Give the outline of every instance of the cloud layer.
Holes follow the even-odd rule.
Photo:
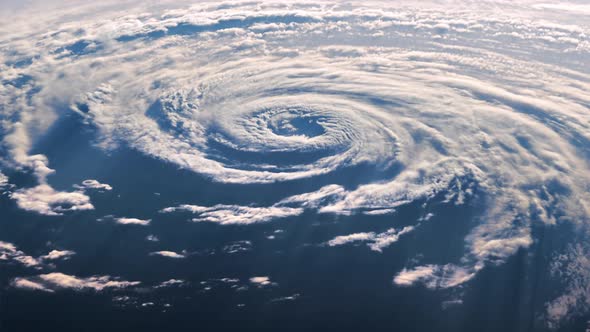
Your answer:
[[[223,224],[250,224],[301,215],[306,211],[338,215],[365,214],[369,216],[394,213],[399,206],[444,196],[447,203],[460,205],[474,198],[484,207],[465,239],[463,256],[454,262],[408,266],[392,278],[400,287],[421,284],[434,289],[460,286],[474,277],[485,265],[500,264],[533,242],[532,225],[539,222],[549,227],[567,222],[585,234],[589,215],[590,97],[590,47],[587,8],[525,1],[510,4],[503,2],[400,3],[374,2],[343,4],[319,1],[289,2],[261,2],[200,3],[193,6],[173,1],[163,7],[152,3],[88,4],[53,15],[39,15],[34,26],[23,20],[0,24],[0,110],[1,165],[13,171],[33,173],[39,184],[26,188],[17,188],[9,195],[21,209],[49,215],[94,209],[86,189],[112,190],[111,186],[87,179],[72,192],[56,191],[47,180],[53,172],[46,157],[30,153],[56,119],[75,112],[95,131],[98,146],[108,151],[122,144],[153,157],[192,171],[216,183],[259,184],[285,183],[308,180],[327,184],[287,197],[277,197],[276,203],[264,207],[253,196],[251,205],[184,205],[166,208],[161,212],[191,212],[194,220]],[[52,290],[63,286],[94,289],[127,285],[104,276],[81,279],[59,274],[49,274],[15,281],[18,287]],[[362,241],[378,252],[412,228],[379,233],[363,232],[335,238],[328,245]],[[579,304],[570,296],[547,302],[547,318],[553,322],[568,316]],[[588,280],[588,271],[582,268],[589,249],[582,244],[568,256],[573,280]],[[149,226],[150,220],[116,217],[117,223]],[[584,287],[570,286],[568,294],[589,294]],[[0,187],[9,181],[0,173]],[[159,252],[161,256],[174,257],[173,252]]]

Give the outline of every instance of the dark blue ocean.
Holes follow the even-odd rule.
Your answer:
[[[192,221],[189,213],[165,214],[157,212],[165,207],[187,204],[210,206],[217,204],[271,204],[291,195],[318,189],[327,181],[352,186],[365,182],[368,170],[354,169],[334,177],[257,185],[219,184],[172,164],[148,157],[124,146],[110,152],[94,147],[95,132],[73,115],[59,121],[32,151],[45,154],[56,172],[48,181],[57,190],[72,190],[72,185],[87,179],[96,179],[113,187],[113,191],[89,193],[96,210],[67,213],[62,216],[47,217],[20,210],[7,195],[0,197],[0,240],[12,243],[31,256],[46,255],[49,246],[69,249],[77,252],[71,259],[57,263],[60,272],[83,277],[106,274],[130,281],[141,281],[141,286],[124,289],[108,289],[102,292],[65,290],[53,293],[29,291],[12,288],[9,283],[16,277],[35,275],[39,272],[19,265],[0,262],[0,331],[296,331],[544,331],[544,326],[537,316],[545,309],[542,300],[556,294],[559,286],[551,281],[544,270],[553,252],[567,244],[570,230],[550,231],[543,226],[534,228],[535,243],[527,250],[521,250],[504,264],[487,266],[474,280],[459,288],[430,290],[421,285],[406,288],[393,285],[393,277],[416,258],[434,264],[458,262],[464,252],[465,238],[483,207],[476,195],[461,206],[445,203],[443,196],[398,207],[396,214],[375,216],[358,214],[345,216],[307,212],[302,215],[254,225],[222,225]],[[379,253],[371,250],[364,244],[329,247],[320,245],[338,235],[369,231],[380,232],[415,224],[427,213],[435,214],[431,220]],[[149,226],[120,225],[103,219],[109,215],[153,219]],[[6,171],[12,182],[21,187],[35,184],[30,174]],[[178,260],[148,255],[157,250],[186,251],[187,258]],[[247,284],[251,276],[269,276],[274,285],[262,288]],[[584,331],[587,321],[581,317],[564,326],[563,331]],[[170,279],[186,279],[187,285],[156,289],[152,286]],[[148,235],[155,235],[159,242],[145,240]],[[222,282],[223,277],[240,280],[235,282]]]

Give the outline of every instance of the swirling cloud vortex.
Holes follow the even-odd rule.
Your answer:
[[[305,1],[296,3],[277,2],[177,5],[173,11],[156,5],[127,5],[125,14],[101,4],[92,20],[77,11],[61,13],[79,18],[78,24],[58,23],[54,17],[18,29],[2,26],[1,69],[2,140],[5,166],[34,169],[42,185],[50,171],[43,156],[31,156],[29,151],[53,121],[73,110],[96,130],[98,146],[111,150],[123,145],[195,172],[219,183],[264,184],[312,179],[327,183],[315,190],[277,199],[273,207],[258,207],[272,213],[255,221],[272,220],[272,214],[300,214],[305,208],[333,214],[386,213],[401,205],[442,196],[450,203],[461,204],[471,198],[485,206],[466,239],[463,259],[443,265],[408,267],[393,279],[399,286],[420,282],[432,288],[456,287],[471,279],[483,266],[500,263],[534,242],[531,231],[534,223],[553,225],[569,223],[586,234],[590,177],[590,76],[588,72],[590,29],[582,23],[588,12],[554,8],[554,16],[544,17],[545,4],[530,2],[507,5],[500,16],[494,3],[406,4],[369,3],[360,5]],[[586,293],[572,285],[568,293],[547,304],[547,317],[554,321],[566,316]],[[371,174],[352,186],[328,180],[334,174],[357,171]],[[585,271],[575,271],[575,280],[590,280]],[[17,201],[31,192],[16,191]],[[570,261],[579,263],[579,256],[571,254]]]

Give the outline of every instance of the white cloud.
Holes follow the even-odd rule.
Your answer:
[[[120,217],[122,218],[117,218],[116,217],[115,222],[119,224],[130,225],[135,225],[146,226],[150,224],[151,220],[152,219],[142,219],[134,218]]]
[[[445,310],[451,307],[459,306],[463,304],[463,300],[459,299],[454,299],[452,300],[447,300],[442,302],[441,306],[443,310]]]
[[[210,279],[199,282],[202,287],[204,291],[209,291],[217,287],[228,287],[237,291],[244,291],[248,289],[248,285],[240,284],[240,280],[236,278],[224,277],[225,278],[214,279]]]
[[[566,11],[570,11],[579,14],[590,15],[590,4],[583,4],[572,2],[559,2],[557,3],[541,3],[532,5],[535,8],[546,9]]]
[[[147,242],[148,241],[153,242],[158,242],[160,241],[158,237],[155,235],[151,234],[146,237]]]
[[[443,266],[435,265],[429,265],[419,266],[412,269],[407,269],[405,268],[394,277],[393,282],[399,286],[411,286],[417,283],[423,284],[428,288],[435,289],[456,287],[470,280],[474,277],[477,270],[481,269],[481,264],[472,269],[449,264]]]
[[[65,289],[80,291],[91,290],[98,292],[107,289],[120,289],[135,286],[141,284],[138,282],[123,281],[107,276],[93,276],[85,278],[78,277],[57,272],[44,274],[36,276],[28,277],[19,277],[14,279],[11,284],[13,287],[30,290],[38,290],[52,292]]]
[[[366,215],[381,215],[392,214],[396,212],[396,210],[394,209],[378,209],[374,210],[370,210],[361,212]]]
[[[407,226],[400,230],[391,229],[383,233],[377,234],[373,240],[369,245],[370,249],[374,251],[381,252],[385,248],[398,241],[401,235],[407,234],[416,228],[413,226]]]
[[[247,240],[243,240],[239,241],[236,241],[224,246],[223,248],[223,252],[229,254],[233,254],[241,252],[244,252],[252,250],[252,242]]]
[[[88,179],[83,181],[80,185],[74,185],[75,188],[86,190],[87,189],[91,189],[100,190],[111,191],[113,187],[107,184],[100,183],[99,181],[92,179]]]
[[[48,254],[41,257],[42,259],[47,260],[57,260],[61,259],[66,260],[70,258],[71,256],[75,255],[75,251],[65,250],[53,250],[48,253]]]
[[[336,237],[328,242],[329,247],[330,246],[338,246],[347,244],[360,241],[369,241],[375,238],[375,234],[374,232],[371,232],[367,233],[356,233],[347,235],[339,236]]]
[[[12,282],[12,286],[16,288],[31,290],[34,290],[50,292],[54,292],[54,290],[47,288],[41,283],[32,281],[28,279],[22,278],[17,278]]]
[[[35,257],[28,255],[22,251],[17,249],[15,245],[11,243],[0,241],[0,261],[16,262],[24,266],[40,270],[46,267],[49,261],[60,260],[67,260],[76,253],[74,251],[66,250],[51,250],[48,254],[37,257]]]
[[[264,287],[276,285],[276,284],[272,282],[268,276],[258,276],[254,277],[251,277],[249,280],[250,282],[258,287]]]
[[[14,156],[15,167],[19,170],[26,169],[30,170],[37,179],[39,185],[29,188],[22,188],[10,193],[10,197],[15,200],[18,206],[22,209],[45,215],[61,215],[67,211],[77,211],[90,210],[94,209],[89,197],[85,195],[82,191],[68,192],[55,191],[47,182],[47,177],[56,171],[48,167],[48,159],[43,155],[36,155],[28,156],[25,151],[30,143],[23,130],[21,122],[15,124],[13,134],[4,138],[8,145],[13,146],[12,152]]]
[[[67,211],[76,211],[91,210],[95,208],[91,203],[89,197],[81,192],[63,192],[55,191],[50,185],[42,184],[35,187],[18,190],[10,194],[20,208],[29,211],[35,212],[46,215],[61,215]]]
[[[158,252],[153,252],[149,254],[153,256],[158,256],[176,259],[181,259],[186,257],[185,254],[182,254],[171,251],[156,251]]]
[[[0,190],[2,190],[6,188],[9,184],[8,179],[8,177],[1,172],[0,173]]]
[[[14,244],[6,242],[0,241],[0,261],[18,262],[20,264],[27,267],[37,268],[41,268],[42,262],[38,259],[33,257],[26,254],[22,251],[18,250]]]
[[[169,279],[169,280],[162,282],[158,285],[154,287],[157,288],[161,288],[176,287],[180,287],[185,286],[189,283],[187,281],[178,279]]]
[[[563,321],[568,319],[583,316],[590,306],[590,259],[588,253],[588,247],[581,244],[569,245],[565,253],[554,255],[550,269],[551,274],[554,279],[566,285],[565,291],[549,301],[545,302],[545,316],[550,327],[555,329],[559,328]]]
[[[203,206],[184,204],[174,207],[169,207],[165,208],[160,211],[162,213],[167,213],[182,212],[184,211],[194,213],[200,213],[204,212],[208,210],[208,208]]]
[[[276,298],[271,300],[271,302],[281,302],[294,301],[298,299],[301,295],[297,293],[295,294],[293,294],[293,295]]]
[[[28,267],[37,267],[41,264],[39,260],[31,256],[21,255],[17,256],[16,255],[13,259]]]
[[[356,242],[369,242],[368,245],[371,250],[381,252],[385,248],[398,241],[401,235],[408,233],[414,230],[415,226],[407,226],[400,230],[392,228],[382,233],[367,232],[361,233],[355,233],[347,235],[338,236],[327,242],[328,246],[334,247]]]
[[[300,208],[280,207],[255,207],[232,205],[218,205],[211,207],[207,207],[192,205],[181,205],[177,207],[169,207],[162,210],[165,214],[178,211],[188,211],[197,215],[192,220],[196,222],[212,222],[224,225],[241,224],[250,224],[254,223],[267,222],[271,220],[276,219],[300,215],[304,210]]]

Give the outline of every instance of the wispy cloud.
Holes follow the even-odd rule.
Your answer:
[[[416,226],[407,226],[400,230],[393,228],[381,233],[370,232],[360,233],[355,233],[346,235],[338,236],[327,242],[327,245],[332,247],[344,245],[357,242],[367,242],[370,249],[374,251],[381,252],[385,248],[398,241],[401,235],[408,233],[414,230]]]
[[[181,205],[177,207],[170,207],[162,210],[163,213],[169,213],[179,211],[188,211],[196,215],[192,220],[196,222],[212,222],[225,225],[238,224],[248,224],[271,221],[270,220],[300,215],[304,210],[300,208],[278,207],[256,207],[232,205],[218,205],[211,207],[207,207],[192,205]]]
[[[78,277],[57,272],[44,274],[36,276],[15,278],[11,284],[13,287],[30,290],[36,290],[49,292],[53,292],[66,289],[78,291],[83,291],[88,290],[100,292],[106,289],[117,289],[126,288],[139,285],[141,282],[133,281],[124,281],[108,276],[93,276],[85,278]]]
[[[151,256],[159,256],[169,258],[177,259],[181,259],[186,258],[186,255],[183,253],[179,253],[171,251],[158,251],[150,253]]]

